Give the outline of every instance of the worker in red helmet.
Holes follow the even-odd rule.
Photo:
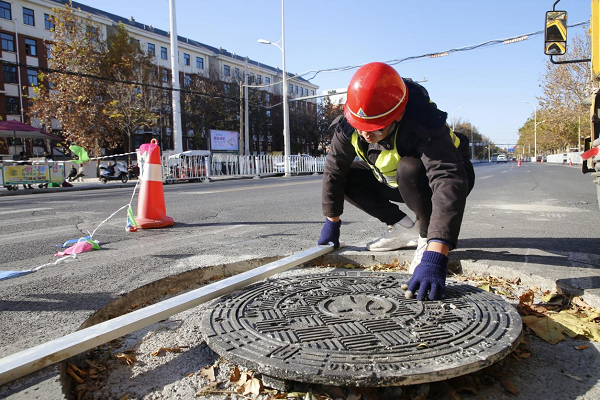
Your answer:
[[[374,61],[357,70],[350,82],[343,114],[332,123],[334,130],[330,151],[326,159],[323,181],[322,206],[326,219],[318,243],[325,244],[331,242],[338,248],[344,200],[386,224],[387,228],[381,237],[366,244],[370,251],[389,251],[417,245],[409,271],[413,275],[405,287],[407,297],[411,297],[416,291],[418,300],[444,298],[448,251],[456,247],[467,197],[474,184],[474,172],[469,155],[469,144],[466,136],[452,131],[446,122],[447,114],[436,107],[424,87],[409,79],[402,79],[392,66]],[[416,222],[399,208],[398,203],[404,203],[416,215]]]

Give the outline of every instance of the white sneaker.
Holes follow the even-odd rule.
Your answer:
[[[399,249],[405,247],[409,247],[417,245],[418,229],[418,225],[416,222],[412,228],[407,228],[397,223],[393,225],[388,225],[388,227],[381,237],[370,242],[366,246],[369,251],[389,251]]]
[[[423,253],[426,251],[427,247],[427,238],[423,238],[419,236],[416,250],[412,261],[410,265],[409,272],[411,274],[413,274],[415,269],[420,263],[423,256]]]

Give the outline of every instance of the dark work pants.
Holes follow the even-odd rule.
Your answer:
[[[402,157],[398,166],[397,175],[398,189],[392,188],[378,181],[367,163],[363,161],[354,161],[348,174],[345,189],[345,199],[351,204],[388,225],[392,225],[400,221],[406,214],[400,210],[398,205],[391,202],[398,202],[405,203],[409,209],[415,213],[419,223],[420,237],[427,237],[430,219],[432,212],[432,193],[426,173],[425,168],[420,159],[413,157]],[[469,193],[473,187],[475,177],[473,167],[469,160],[463,163],[469,179]]]

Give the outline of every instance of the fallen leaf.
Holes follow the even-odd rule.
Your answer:
[[[211,393],[216,389],[217,389],[219,382],[210,382],[209,384],[203,387],[197,392],[197,396],[205,396]]]
[[[565,339],[562,333],[563,327],[551,319],[545,316],[535,316],[531,315],[522,317],[523,322],[531,329],[532,329],[537,336],[551,344],[555,344]]]
[[[584,318],[580,318],[574,314],[566,310],[549,315],[551,319],[562,326],[564,327],[563,332],[573,338],[577,336],[584,336],[593,341],[600,342],[600,324],[589,322]]]
[[[216,381],[215,374],[215,369],[212,365],[207,367],[203,368],[199,371],[199,374],[210,382],[212,382]]]
[[[238,367],[236,366],[235,366],[231,375],[230,376],[230,382],[236,382],[240,380],[241,376],[241,374]]]
[[[500,381],[505,390],[506,390],[511,393],[511,394],[516,395],[518,394],[518,390],[516,389],[512,383],[508,378],[505,377],[500,379]]]
[[[525,305],[529,306],[533,305],[534,297],[535,297],[534,293],[530,290],[529,290],[525,292],[520,296],[519,297],[519,304],[521,305]]]
[[[488,284],[485,284],[477,286],[478,288],[488,292],[490,292],[490,285]]]
[[[564,375],[571,379],[572,379],[579,382],[583,382],[585,380],[577,376],[566,373]]]
[[[252,378],[252,379],[246,382],[243,387],[244,390],[242,394],[245,395],[251,394],[257,396],[260,394],[263,389],[263,385],[262,381],[256,378]]]
[[[130,394],[127,394],[125,395],[118,399],[121,400],[128,400],[130,398]]]
[[[84,382],[82,378],[75,373],[71,368],[72,367],[67,367],[67,368],[66,372],[74,379],[79,383],[83,383]]]
[[[575,349],[580,350],[588,349],[590,347],[587,345],[581,345],[579,346],[575,346]]]
[[[130,366],[137,362],[137,358],[136,357],[132,355],[128,355],[124,353],[120,353],[115,356],[122,364]]]
[[[151,356],[161,356],[167,353],[167,352],[176,353],[180,353],[185,349],[189,349],[189,346],[178,346],[176,347],[162,347],[154,353],[151,353]]]
[[[422,349],[429,348],[429,346],[425,343],[420,343],[417,345],[417,349]]]
[[[235,382],[236,385],[240,387],[243,387],[251,376],[248,374],[245,373],[240,376],[239,380]]]

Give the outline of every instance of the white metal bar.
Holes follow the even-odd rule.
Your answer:
[[[324,245],[311,248],[301,252],[208,285],[121,316],[22,351],[0,359],[0,385],[4,384],[33,372],[140,329],[213,299],[306,262],[332,251],[333,245]]]

